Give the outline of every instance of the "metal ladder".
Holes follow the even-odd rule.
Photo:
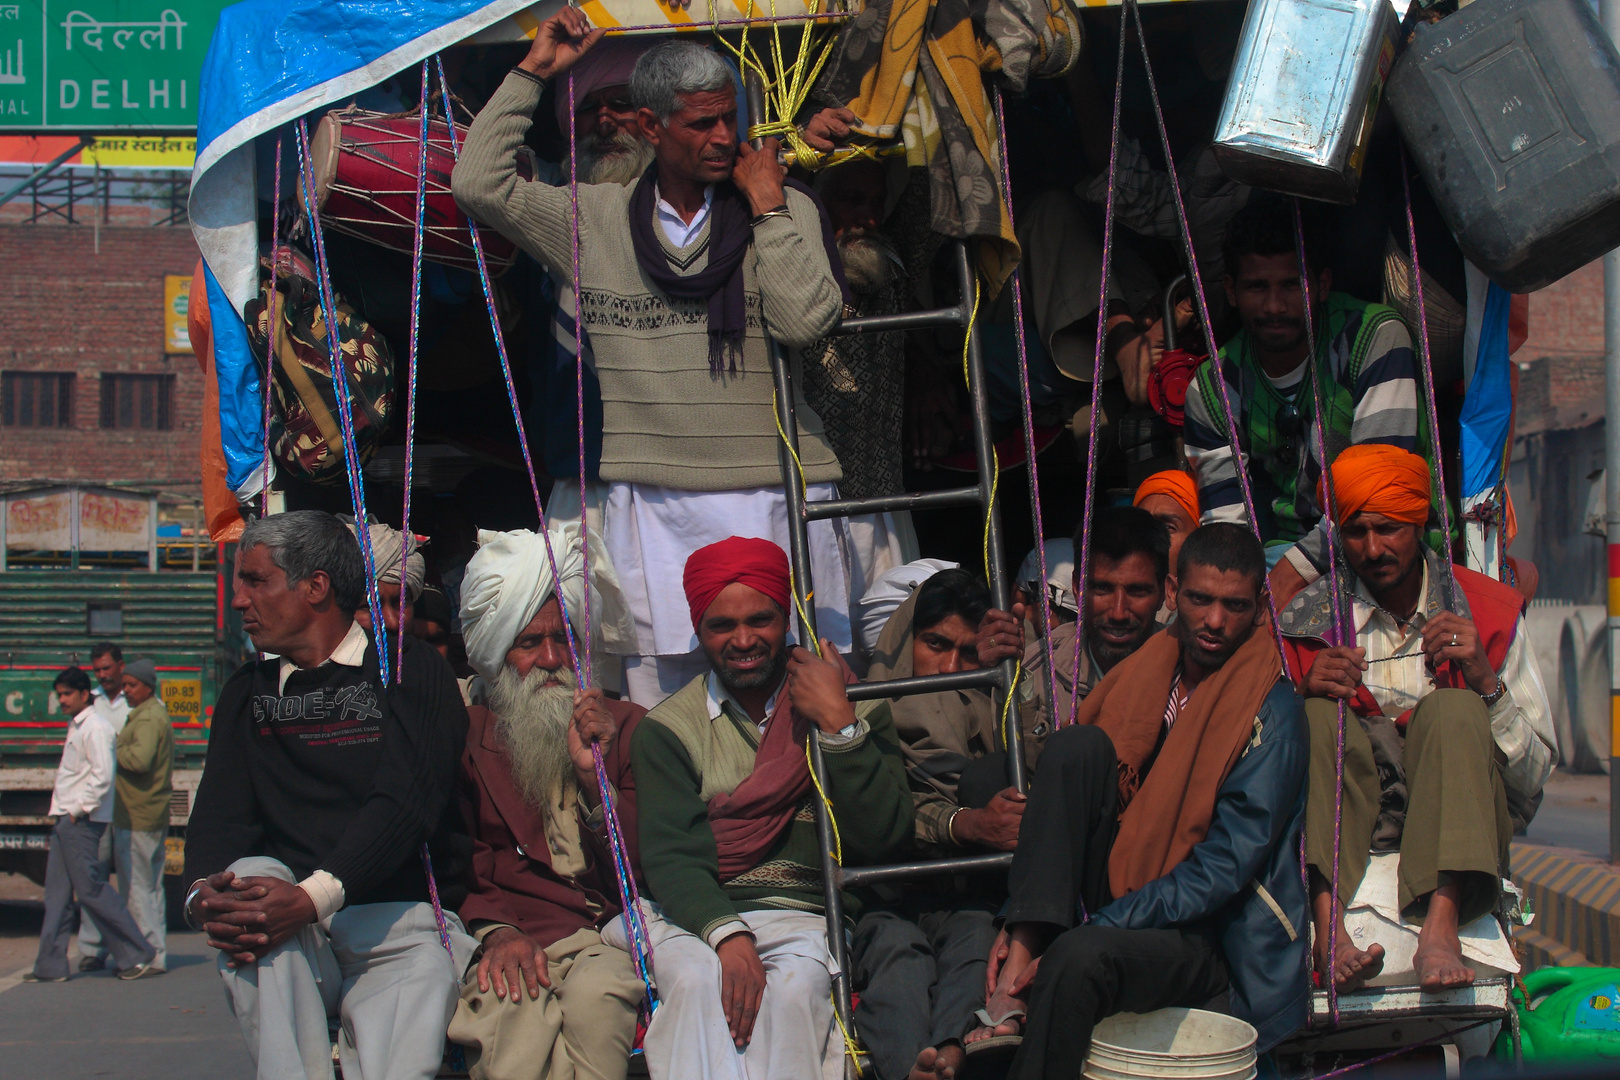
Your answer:
[[[793,570],[801,642],[817,642],[807,533],[809,522],[862,514],[956,506],[978,506],[986,512],[991,600],[996,609],[1009,610],[1009,584],[1005,570],[998,508],[990,503],[995,466],[982,354],[977,323],[971,326],[975,275],[964,241],[953,241],[960,300],[956,306],[926,311],[843,320],[833,336],[950,326],[968,329],[967,369],[979,479],[974,485],[924,493],[808,502],[797,465],[798,439],[791,367],[784,350],[774,339],[767,338],[775,383],[777,415],[786,439],[779,451],[788,508],[789,559]],[[902,881],[938,875],[1006,869],[1012,861],[1010,852],[879,866],[842,869],[835,860],[833,825],[825,804],[816,800],[829,948],[841,974],[834,981],[835,1006],[846,1031],[852,1031],[849,961],[845,944],[840,887]],[[994,668],[851,685],[846,692],[850,700],[859,701],[977,687],[990,690],[997,717],[1014,689],[1015,663],[1011,659]],[[1027,790],[1018,716],[1014,708],[1002,733],[1008,753],[1008,781],[1019,792]],[[808,746],[817,778],[825,775],[820,740],[811,738]],[[854,1068],[846,1055],[846,1076]]]

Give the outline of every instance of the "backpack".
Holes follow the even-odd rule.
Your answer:
[[[266,357],[272,316],[276,325],[276,343],[271,384],[272,405],[268,441],[277,466],[304,481],[333,486],[346,480],[345,456],[337,402],[332,380],[326,326],[312,267],[302,255],[286,247],[279,249],[274,296],[270,290],[269,257],[262,258],[260,294],[245,306],[245,319],[254,356]],[[395,406],[395,367],[391,349],[380,333],[353,310],[341,296],[334,295],[339,346],[348,389],[359,462],[362,466],[372,457],[387,432]]]

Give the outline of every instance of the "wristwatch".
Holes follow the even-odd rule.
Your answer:
[[[1483,702],[1487,708],[1491,708],[1500,701],[1505,694],[1507,689],[1505,681],[1498,674],[1497,679],[1497,687],[1495,691],[1489,695],[1481,695]]]

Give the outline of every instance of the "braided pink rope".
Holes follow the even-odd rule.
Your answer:
[[[585,584],[582,600],[582,645],[585,666],[590,671],[592,645],[590,599],[590,576],[586,463],[584,364],[585,336],[580,267],[580,229],[575,82],[574,72],[570,68],[567,81],[569,142],[572,276],[575,308],[574,317],[577,437],[578,443],[578,480],[580,503],[580,540]]]
[[[1089,592],[1090,542],[1095,493],[1097,446],[1106,336],[1109,275],[1111,265],[1115,219],[1118,155],[1120,134],[1127,9],[1133,0],[1127,0],[1121,8],[1108,173],[1108,190],[1106,198],[1091,398],[1080,550],[1075,552],[1075,588],[1078,613],[1074,645],[1074,684],[1071,689],[1071,707],[1066,724],[1076,723],[1080,701],[1079,680],[1085,647],[1085,631]]]
[[[403,643],[407,629],[403,624],[406,580],[405,565],[412,551],[413,540],[410,526],[412,491],[415,412],[414,405],[416,396],[425,202],[425,186],[428,152],[429,114],[429,65],[425,59],[421,66],[419,141],[419,157],[416,178],[416,204],[413,249],[406,411],[405,451],[403,481],[401,581],[401,625],[397,640],[396,681],[403,681]]]
[[[271,452],[270,433],[271,411],[271,386],[273,374],[275,341],[279,327],[279,318],[276,310],[277,252],[279,245],[279,215],[281,196],[282,153],[285,139],[283,134],[277,138],[275,153],[275,172],[273,185],[272,230],[270,286],[268,297],[266,363],[263,390],[263,434],[264,442],[261,497],[261,517],[268,516],[269,487],[271,475]]]
[[[1041,583],[1037,612],[1042,621],[1041,641],[1053,711],[1056,707],[1058,683],[1050,632],[1050,599],[1047,589],[1048,567],[1044,545],[1044,530],[1033,427],[1033,410],[1029,381],[1028,358],[1024,321],[1021,270],[1015,269],[1011,282],[1013,293],[1015,330],[1019,361],[1018,373],[1021,396],[1022,426],[1025,444],[1037,559]],[[1003,96],[998,86],[995,99],[998,128],[1001,134],[1001,152],[1000,173],[1009,226],[1016,236]]]

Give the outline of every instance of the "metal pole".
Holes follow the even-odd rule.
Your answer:
[[[815,620],[803,478],[797,466],[799,446],[790,361],[781,346],[767,333],[767,346],[775,385],[777,418],[786,439],[778,451],[784,480],[790,565],[801,644],[814,650],[819,640]],[[834,1003],[842,1029],[853,1032],[850,963],[845,944],[839,866],[835,856],[837,844],[830,810],[824,799],[818,798],[815,806],[820,853],[828,947],[839,973],[834,980]],[[750,124],[764,123],[764,88],[758,73],[751,70],[744,75]],[[820,782],[825,784],[826,770],[818,732],[812,731],[807,737],[811,768]],[[857,1075],[858,1064],[844,1055],[845,1077]],[[761,147],[763,140],[751,140],[755,150]]]
[[[1610,852],[1611,862],[1620,862],[1620,669],[1613,661],[1620,653],[1620,252],[1611,252],[1604,257],[1605,325],[1605,483],[1607,540],[1608,610],[1611,704],[1611,745]],[[1613,40],[1620,41],[1620,0],[1600,0],[1602,23]]]
[[[968,386],[974,417],[974,440],[985,515],[985,541],[989,555],[987,570],[993,606],[1002,611],[1010,609],[1010,593],[1002,558],[999,507],[991,498],[997,477],[993,435],[990,429],[988,394],[979,333],[979,322],[976,318],[969,329],[967,348]],[[1027,787],[1021,744],[1021,724],[1017,709],[1006,707],[1007,699],[1015,693],[1016,662],[1010,658],[1001,665],[1002,685],[991,692],[995,717],[1007,716],[1007,729],[1002,733],[1007,751],[1009,785],[1023,793]],[[965,243],[958,243],[956,250],[958,276],[964,307],[970,311],[974,303],[975,273]]]
[[[0,196],[0,205],[4,205],[21,192],[45,177],[93,142],[93,136],[81,135],[79,142],[17,184]]]

